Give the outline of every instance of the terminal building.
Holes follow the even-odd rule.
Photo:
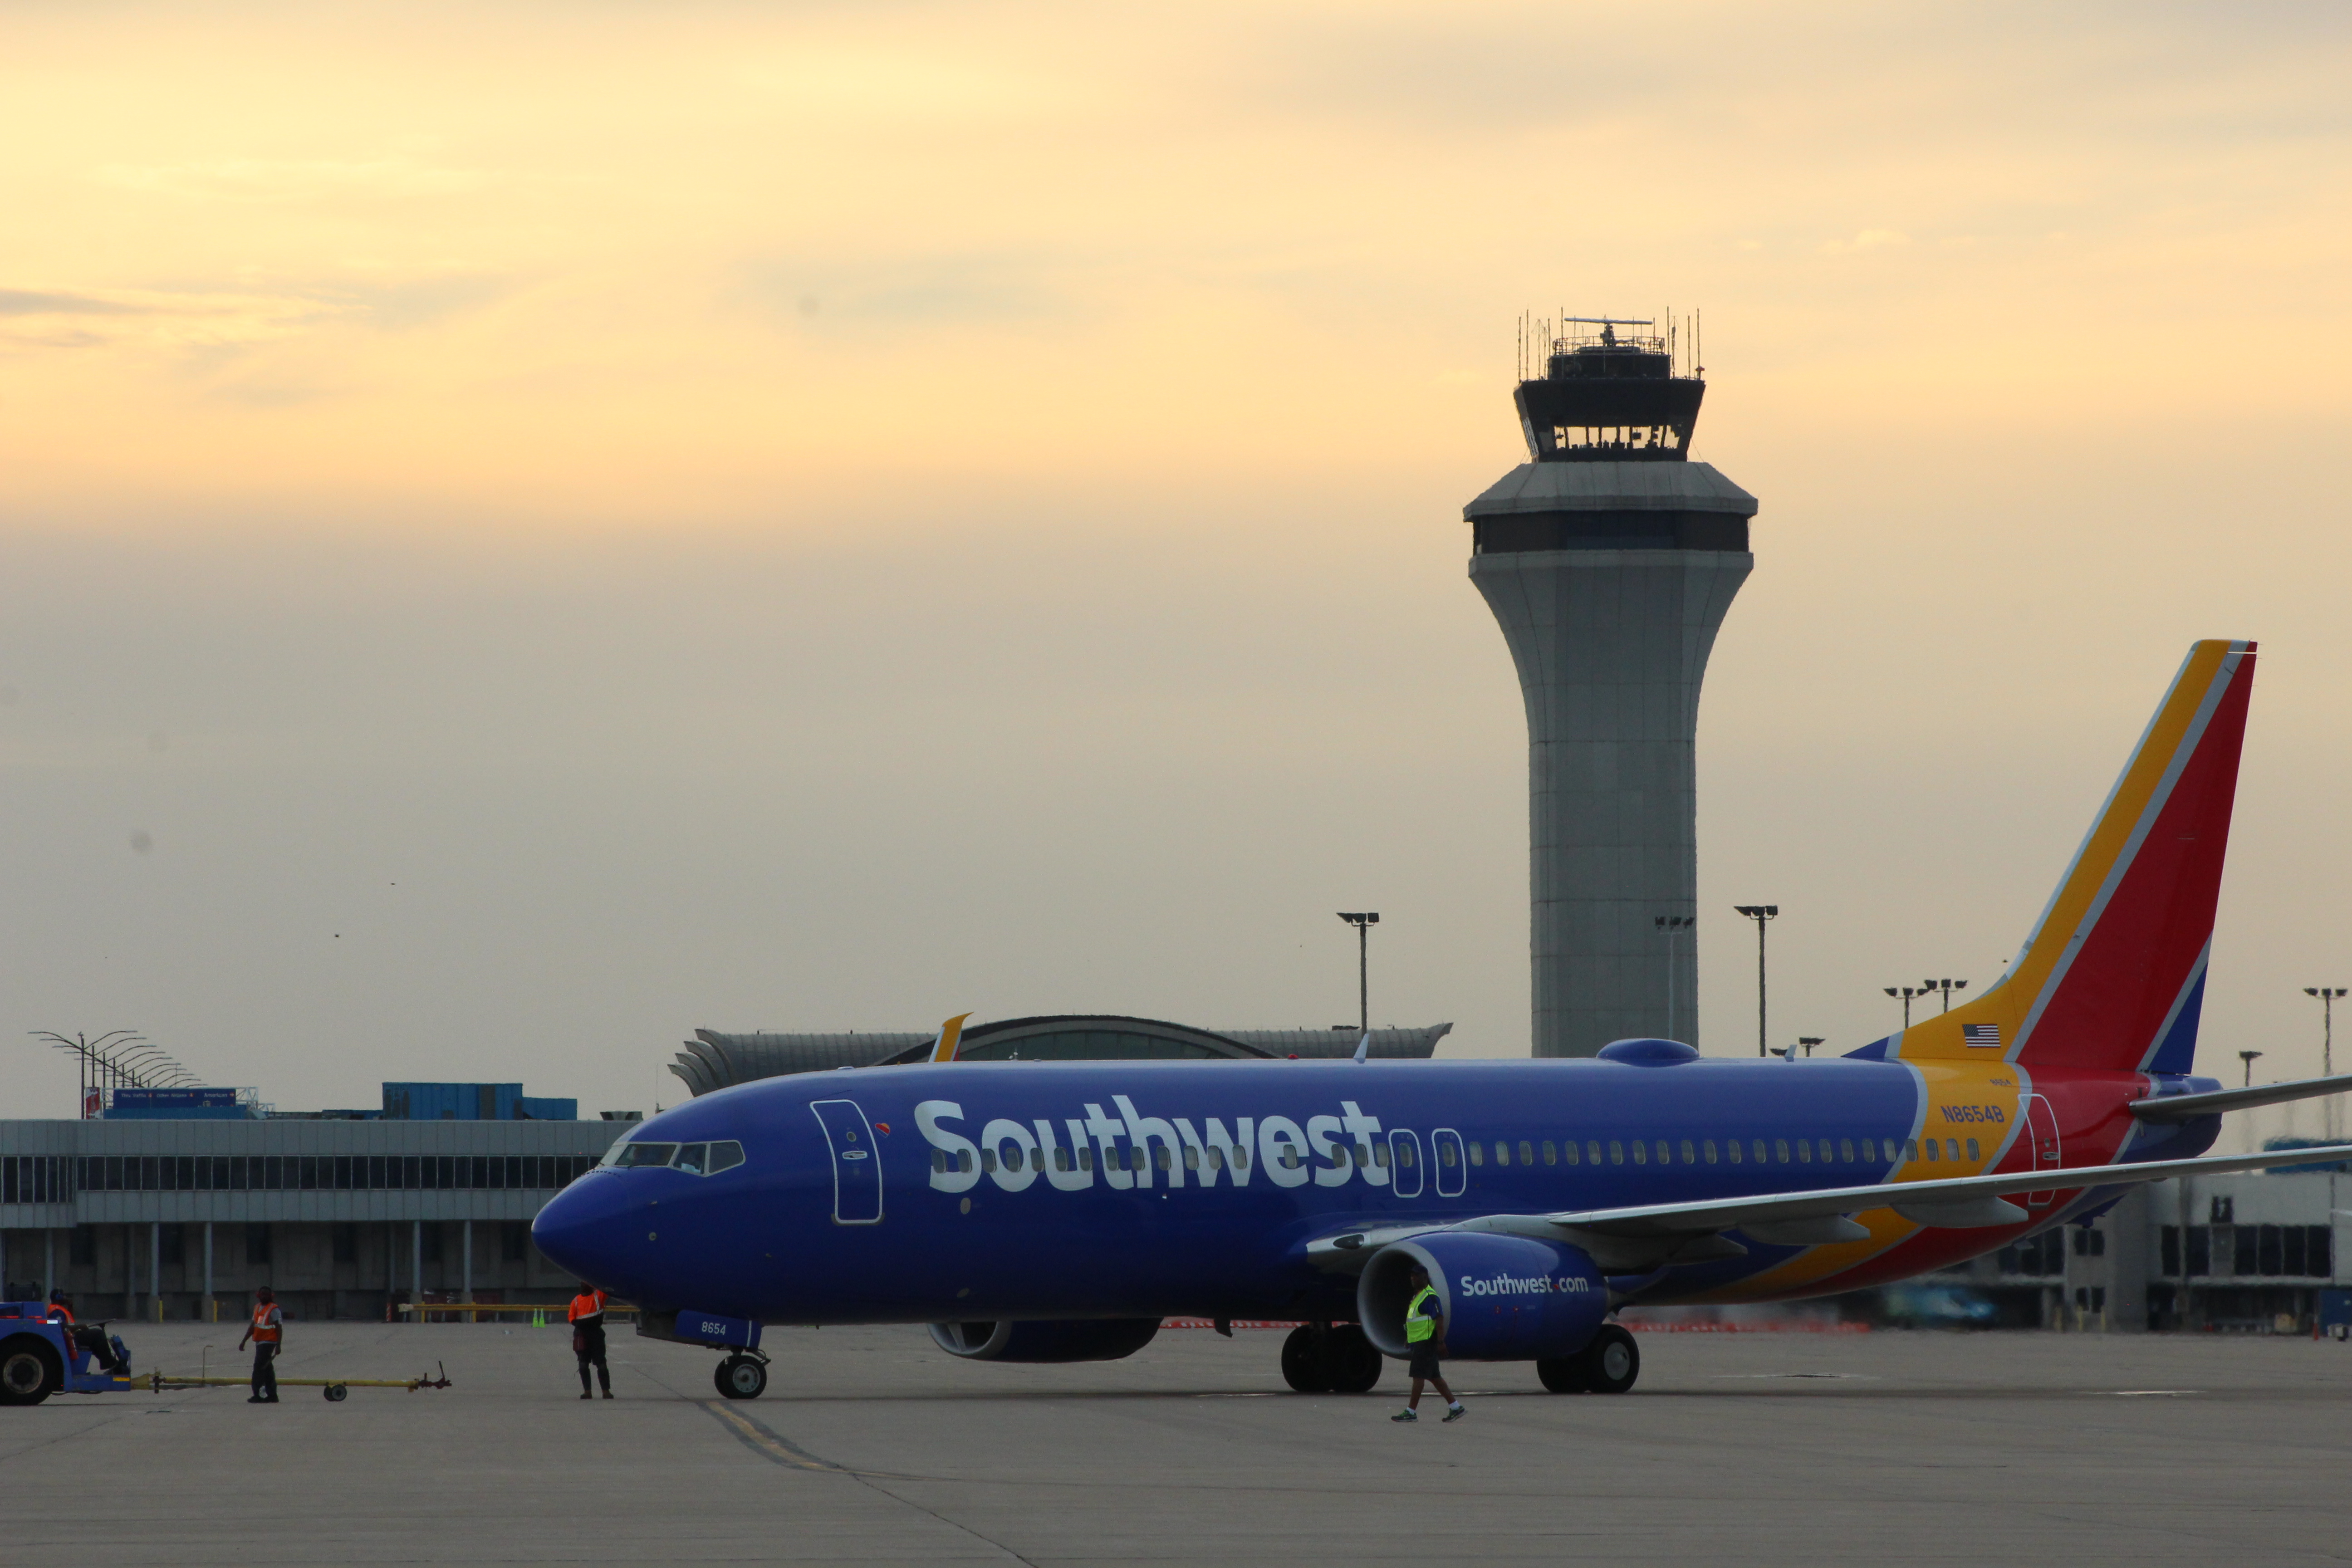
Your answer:
[[[2343,1263],[2352,1237],[2338,1233],[2352,1215],[2352,1173],[2299,1168],[2177,1180],[2134,1188],[2090,1225],[2070,1223],[1969,1265],[1879,1292],[1878,1310],[1923,1324],[2036,1327],[2086,1331],[2215,1331],[2307,1333],[2352,1320],[2352,1270]]]
[[[577,1121],[575,1101],[522,1098],[519,1086],[386,1084],[381,1109],[266,1115],[248,1091],[116,1089],[99,1118],[0,1121],[0,1276],[8,1300],[36,1299],[62,1287],[83,1317],[214,1320],[224,1299],[233,1318],[254,1288],[268,1284],[295,1319],[382,1318],[395,1302],[426,1298],[529,1303],[568,1299],[572,1278],[541,1258],[529,1239],[530,1220],[553,1193],[593,1166],[627,1126],[627,1120]]]

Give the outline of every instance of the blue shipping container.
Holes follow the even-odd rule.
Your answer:
[[[525,1098],[520,1083],[386,1083],[383,1085],[383,1119],[405,1121],[549,1120],[577,1121],[577,1099]]]

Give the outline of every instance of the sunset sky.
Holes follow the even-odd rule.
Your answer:
[[[2193,637],[2255,637],[2263,648],[2200,1065],[2235,1080],[2318,1070],[2315,983],[2348,984],[2347,420],[2352,298],[2352,12],[2326,5],[1878,5],[608,4],[7,7],[0,61],[0,773],[9,963],[0,1031],[139,1028],[204,1076],[294,1108],[373,1103],[384,1078],[517,1079],[597,1108],[651,1106],[656,1065],[691,1027],[837,1030],[1099,1008],[1221,1026],[1328,1026],[1354,1013],[1353,942],[1331,910],[1376,907],[1372,1010],[1382,1022],[1455,1022],[1449,1055],[1527,1049],[1525,731],[1508,655],[1465,573],[1461,505],[1523,457],[1508,398],[1519,312],[1703,313],[1709,392],[1696,451],[1760,498],[1756,567],[1718,641],[1700,721],[1702,1047],[1754,1049],[1753,942],[1728,906],[1775,900],[1772,1034],[1853,1048],[1898,1022],[1880,987],[1935,974],[1996,980]],[[71,1069],[23,1042],[0,1115],[69,1114]]]

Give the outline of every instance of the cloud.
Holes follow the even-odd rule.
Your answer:
[[[0,331],[0,342],[25,347],[92,347],[131,343],[181,349],[245,344],[293,335],[321,320],[350,312],[353,307],[305,291],[121,289],[106,298],[93,293],[17,291],[0,292],[0,316],[32,318],[68,316],[83,319],[79,330],[62,333],[52,331]]]
[[[404,331],[427,326],[483,307],[509,292],[513,285],[507,279],[490,275],[457,274],[382,287],[357,296],[370,323],[388,331]]]
[[[71,331],[47,326],[0,331],[0,342],[25,347],[89,347],[127,342],[211,353],[296,337],[336,322],[358,322],[394,334],[425,328],[482,307],[512,291],[511,279],[488,274],[454,273],[395,282],[355,282],[344,276],[280,283],[278,287],[116,290],[109,294],[60,290],[0,289],[0,318],[87,318]]]
[[[81,294],[0,289],[0,316],[52,315],[112,315],[143,313],[147,307]]]

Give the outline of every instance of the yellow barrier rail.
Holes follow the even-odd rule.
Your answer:
[[[533,1327],[546,1327],[551,1320],[556,1324],[563,1324],[566,1307],[561,1305],[455,1302],[397,1302],[394,1310],[400,1314],[420,1314],[419,1321],[431,1321],[422,1315],[468,1314],[531,1314]],[[637,1307],[607,1302],[605,1316],[637,1316],[642,1310]]]

